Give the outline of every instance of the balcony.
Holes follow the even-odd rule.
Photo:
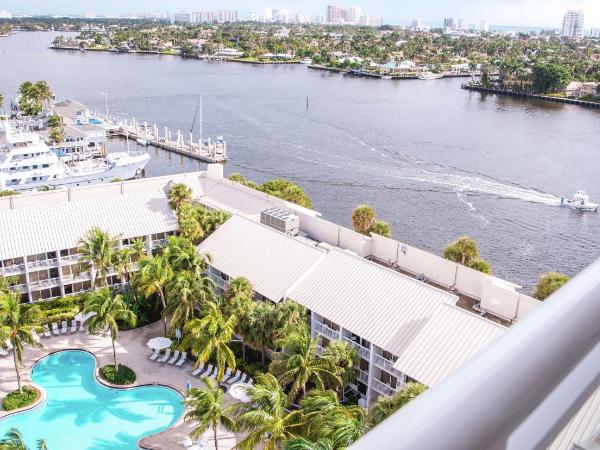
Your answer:
[[[55,258],[53,259],[41,260],[37,261],[33,261],[27,262],[27,264],[30,270],[34,269],[43,268],[57,267],[58,265],[58,260],[59,259]]]
[[[61,256],[61,258],[60,258],[62,263],[69,263],[78,262],[80,258],[80,255],[76,254],[76,255]]]
[[[63,282],[65,283],[78,282],[90,281],[91,279],[89,272],[84,272],[78,275],[74,274],[64,275],[63,278]]]
[[[316,348],[316,352],[318,356],[322,356],[323,352],[324,352],[324,348],[320,345],[317,345]]]
[[[351,338],[345,337],[344,340],[357,350],[358,355],[362,358],[366,360],[370,360],[370,353],[371,355],[370,349],[367,348],[352,340]]]
[[[366,385],[368,385],[369,376],[368,373],[362,370],[358,369],[356,369],[356,378],[359,382],[360,381]]]
[[[457,370],[384,421],[352,445],[352,449],[408,450],[417,448],[432,449],[504,449],[595,448],[594,438],[597,434],[597,418],[589,415],[598,411],[597,401],[600,382],[600,300],[600,259],[546,300],[544,304],[507,330],[486,348]],[[561,434],[560,441],[556,441],[557,436],[566,428],[566,433]]]
[[[4,275],[5,276],[10,276],[19,274],[24,273],[25,269],[25,268],[24,264],[17,264],[11,266],[5,267],[1,269],[0,270],[0,274]]]
[[[50,279],[42,280],[34,282],[29,282],[29,287],[30,291],[32,291],[46,289],[55,287],[60,286],[60,279],[58,278],[52,278]]]
[[[322,323],[314,322],[315,330],[328,338],[332,340],[338,340],[340,339],[340,335],[339,331],[336,331],[330,328]]]
[[[380,393],[386,395],[390,396],[394,394],[395,390],[395,389],[379,380],[373,379],[372,382],[371,387]]]
[[[397,370],[393,366],[394,362],[384,358],[384,357],[375,353],[373,361],[379,368],[384,370],[388,372],[397,377],[401,377],[403,374]]]

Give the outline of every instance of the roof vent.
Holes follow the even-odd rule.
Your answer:
[[[261,212],[260,217],[260,222],[283,233],[293,236],[297,236],[299,232],[299,217],[284,210],[276,208],[270,208]]]

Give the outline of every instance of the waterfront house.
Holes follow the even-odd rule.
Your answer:
[[[233,48],[222,48],[215,53],[215,56],[222,57],[236,58],[244,56],[244,52]]]

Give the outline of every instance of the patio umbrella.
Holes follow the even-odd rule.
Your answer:
[[[155,337],[157,338],[150,339],[147,343],[148,347],[154,350],[158,350],[159,351],[167,348],[171,346],[172,342],[169,338],[163,337]]]
[[[87,314],[82,311],[75,316],[74,320],[77,322],[84,323],[90,318],[96,315],[98,314],[95,312],[91,312],[87,313]]]
[[[228,392],[233,398],[238,400],[244,403],[249,403],[251,400],[247,393],[247,388],[251,387],[251,385],[246,383],[236,383],[231,386]]]

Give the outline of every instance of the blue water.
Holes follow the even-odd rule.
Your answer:
[[[96,381],[94,374],[96,360],[91,354],[79,351],[64,351],[50,355],[35,365],[32,372],[32,381],[46,389],[48,396],[46,402],[35,410],[0,420],[0,437],[12,427],[16,427],[23,433],[28,446],[34,449],[37,439],[44,438],[50,450],[85,449],[103,450],[114,449],[136,449],[136,443],[140,438],[163,431],[177,422],[183,412],[182,397],[172,389],[156,386],[147,386],[123,390],[107,388]]]

